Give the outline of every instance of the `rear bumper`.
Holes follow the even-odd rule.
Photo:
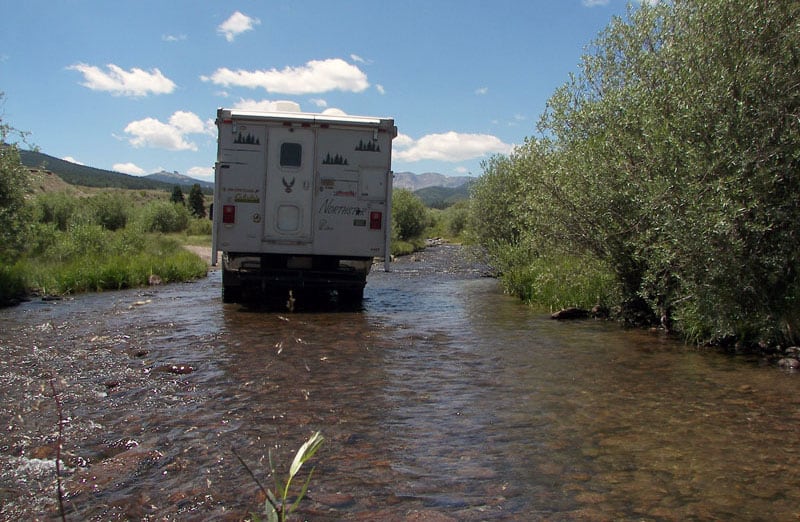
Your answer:
[[[360,290],[364,288],[372,263],[372,259],[355,259],[343,260],[330,258],[310,257],[295,258],[291,256],[270,257],[225,255],[222,258],[222,269],[223,285],[227,287],[237,287],[257,289],[270,288],[292,289],[347,290]]]

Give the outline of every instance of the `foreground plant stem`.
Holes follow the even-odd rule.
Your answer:
[[[61,479],[61,471],[60,466],[62,445],[63,441],[63,429],[64,421],[62,404],[60,396],[55,387],[55,378],[51,378],[50,385],[57,408],[58,418],[58,433],[56,449],[56,458],[55,463],[57,483],[57,495],[59,506],[59,511],[62,521],[66,522],[66,514],[63,499],[64,496]]]

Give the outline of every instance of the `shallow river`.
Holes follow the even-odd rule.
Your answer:
[[[268,311],[221,303],[219,272],[197,283],[80,296],[53,302],[36,301],[0,311],[0,518],[4,520],[58,519],[56,463],[59,422],[63,428],[60,467],[67,520],[241,520],[263,509],[264,496],[240,457],[263,486],[270,487],[269,454],[283,476],[297,449],[317,429],[326,437],[322,448],[306,466],[316,466],[309,490],[293,520],[481,521],[491,520],[797,520],[800,514],[800,376],[751,360],[695,350],[652,332],[623,330],[614,324],[592,321],[559,323],[503,294],[496,281],[482,276],[480,269],[460,259],[458,248],[443,246],[395,263],[390,273],[377,269],[369,276],[363,311],[314,310]]]

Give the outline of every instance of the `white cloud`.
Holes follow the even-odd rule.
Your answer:
[[[69,162],[80,165],[85,165],[85,164],[81,162],[70,156],[66,156],[61,158],[62,159]]]
[[[476,88],[475,93],[477,95],[486,95],[489,91],[488,87],[481,87],[477,89]]]
[[[411,147],[414,143],[414,139],[407,135],[402,133],[398,133],[397,137],[393,141],[393,146],[395,149]]]
[[[85,81],[81,84],[92,90],[109,92],[113,95],[138,96],[145,96],[149,94],[167,94],[173,92],[176,87],[174,82],[162,74],[156,67],[149,72],[139,68],[132,68],[129,72],[114,64],[107,64],[107,71],[103,71],[98,67],[82,63],[78,63],[68,67],[69,70],[76,70],[83,74]]]
[[[261,23],[259,19],[250,17],[238,11],[236,11],[224,22],[217,28],[217,32],[225,36],[226,40],[232,43],[237,36],[249,30],[253,30],[255,26]]]
[[[162,41],[169,42],[174,42],[183,41],[187,40],[187,36],[184,34],[174,35],[168,34],[164,34],[166,35],[162,35]]]
[[[608,5],[610,0],[582,0],[583,5],[588,7],[601,6]]]
[[[239,102],[235,103],[232,108],[240,110],[246,110],[262,112],[271,112],[275,111],[292,112],[300,112],[301,110],[300,105],[294,101],[282,100],[273,101],[267,100],[262,100],[258,101],[251,99],[240,99]]]
[[[198,134],[203,133],[207,130],[203,121],[194,113],[185,111],[177,111],[170,117],[169,124],[180,131],[183,134]]]
[[[129,142],[135,147],[150,147],[176,151],[185,150],[198,151],[197,145],[186,139],[186,134],[214,134],[214,125],[211,120],[204,122],[194,113],[182,111],[177,111],[170,118],[169,123],[164,123],[154,118],[147,118],[131,122],[125,127],[124,132],[129,135]]]
[[[310,98],[310,102],[316,106],[316,107],[323,108],[327,107],[327,101],[323,99],[316,98],[312,98],[311,100]]]
[[[506,154],[511,152],[512,146],[505,143],[495,136],[484,134],[468,134],[451,131],[443,134],[430,134],[416,140],[404,135],[400,135],[394,141],[395,152],[394,157],[399,160],[408,161],[434,160],[450,162],[455,162],[469,160],[496,153]]]
[[[356,66],[338,59],[314,60],[310,61],[303,66],[295,67],[286,67],[280,71],[276,69],[248,71],[240,69],[235,71],[227,68],[219,68],[210,76],[201,76],[202,80],[227,87],[234,86],[253,88],[262,88],[269,92],[288,94],[313,94],[336,90],[354,92],[360,92],[366,89],[370,85],[365,74]]]
[[[373,60],[366,59],[356,54],[350,54],[350,58],[353,62],[357,63],[361,63],[367,65],[371,65],[373,62]]]
[[[117,163],[112,166],[112,170],[118,172],[134,175],[140,176],[145,174],[144,170],[133,163],[127,162],[129,163]]]
[[[214,181],[214,171],[213,167],[203,167],[195,166],[197,167],[192,167],[187,171],[186,175],[198,179],[206,181]]]
[[[375,84],[375,87],[379,94],[384,95],[385,93],[385,89],[383,85],[381,84]]]

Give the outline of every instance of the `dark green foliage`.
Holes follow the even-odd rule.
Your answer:
[[[25,295],[26,289],[24,274],[22,270],[18,264],[11,265],[9,264],[0,264],[0,306],[5,306],[16,303],[19,299]]]
[[[171,196],[170,201],[174,203],[185,204],[185,198],[180,186],[176,184],[173,188]]]
[[[117,230],[125,227],[127,223],[130,211],[130,204],[126,201],[125,196],[119,193],[104,193],[89,198],[86,202],[88,209],[91,214],[90,221],[108,230]]]
[[[394,237],[401,240],[406,240],[418,237],[429,224],[427,210],[421,200],[410,191],[405,189],[398,189],[393,192],[392,203],[392,224]]]
[[[30,205],[33,220],[38,223],[53,224],[58,230],[66,231],[70,225],[85,224],[93,224],[98,225],[108,230],[116,230],[125,227],[133,207],[124,194],[114,192],[102,193],[86,198],[78,198],[63,192],[49,192],[37,195]]]
[[[13,134],[21,134],[6,124],[0,117],[0,262],[8,262],[12,260],[18,255],[24,244],[27,221],[25,210],[25,196],[28,186],[27,170],[20,163],[17,145],[7,144],[8,138]],[[4,95],[0,93],[0,101]]]
[[[553,94],[540,124],[542,139],[529,141],[509,158],[493,159],[473,193],[473,218],[477,237],[486,245],[501,243],[525,249],[531,258],[558,251],[580,256],[589,254],[614,274],[621,293],[619,304],[626,319],[635,322],[662,320],[697,342],[733,338],[746,343],[761,341],[795,342],[799,340],[800,208],[796,201],[800,188],[800,94],[796,77],[800,66],[800,3],[751,0],[679,0],[632,8],[627,21],[615,18],[583,59],[580,71]]]
[[[140,211],[138,221],[143,230],[147,232],[159,232],[163,233],[180,232],[187,228],[190,218],[189,210],[185,206],[165,201],[153,201],[144,206]]]
[[[80,204],[78,199],[61,192],[40,193],[32,202],[33,217],[35,221],[41,223],[52,224],[59,230],[66,231],[70,223],[72,223],[77,212]]]
[[[190,190],[188,202],[189,208],[192,215],[197,218],[206,218],[205,201],[203,193],[199,184],[194,184]]]

